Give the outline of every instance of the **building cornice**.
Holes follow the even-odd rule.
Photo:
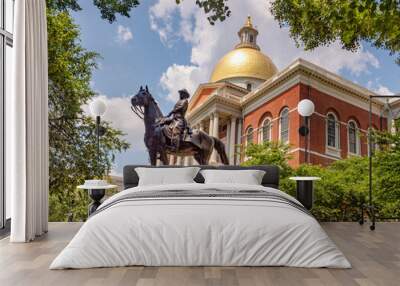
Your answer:
[[[223,96],[216,94],[212,94],[203,102],[193,110],[190,111],[187,115],[187,119],[189,122],[198,121],[193,119],[208,117],[212,112],[216,111],[214,107],[220,105],[224,109],[228,109],[231,111],[237,111],[237,113],[241,113],[241,107],[240,102],[231,98]]]
[[[375,95],[375,93],[350,81],[343,78],[318,66],[303,59],[299,58],[282,71],[278,73],[262,84],[256,89],[245,96],[242,100],[242,104],[245,106],[256,100],[263,95],[269,90],[273,88],[297,74],[301,74],[306,76],[306,81],[304,78],[300,78],[302,83],[307,85],[311,83],[311,79],[319,81],[341,91],[354,98],[368,103],[370,95]],[[373,100],[374,105],[379,108],[383,107],[383,103],[378,100]]]
[[[197,98],[200,96],[202,90],[206,88],[213,88],[216,90],[226,88],[230,88],[238,91],[243,93],[243,95],[247,94],[248,92],[249,91],[241,87],[227,81],[220,81],[222,82],[210,83],[204,83],[199,85],[194,94],[190,99],[189,101],[189,105],[188,109],[192,112],[195,110],[190,110],[194,107],[192,107],[193,103],[195,103]],[[211,93],[210,96],[212,95]]]
[[[368,111],[369,95],[377,95],[369,90],[339,76],[305,60],[299,58],[286,68],[263,83],[257,88],[250,92],[243,88],[227,81],[212,83],[201,84],[190,101],[189,106],[188,118],[195,118],[200,113],[210,113],[207,109],[215,102],[223,103],[242,111],[244,116],[299,83],[309,85],[318,90],[329,95]],[[216,92],[214,91],[202,102],[198,105],[193,107],[191,106],[196,100],[204,88],[215,88]],[[373,113],[379,114],[385,103],[378,99],[373,99]],[[241,92],[243,96],[237,95],[225,96],[221,93],[229,94],[229,92],[223,92],[224,89],[231,89]],[[400,102],[393,102],[397,108]]]

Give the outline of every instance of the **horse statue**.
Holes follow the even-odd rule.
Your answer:
[[[141,86],[138,93],[131,98],[131,109],[138,117],[144,121],[145,129],[144,142],[149,153],[150,161],[151,165],[155,166],[159,158],[164,165],[169,165],[168,154],[182,156],[193,156],[196,161],[201,165],[207,165],[214,148],[215,148],[220,157],[223,164],[228,165],[229,161],[225,151],[225,147],[223,142],[217,138],[210,136],[206,133],[200,130],[194,129],[191,135],[181,141],[176,149],[172,141],[166,134],[165,129],[169,126],[164,126],[159,123],[164,117],[157,103],[146,86],[144,90]]]

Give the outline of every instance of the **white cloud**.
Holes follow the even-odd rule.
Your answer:
[[[380,95],[394,95],[394,92],[393,92],[387,87],[380,84],[379,84],[377,88],[376,90],[375,88],[375,92]]]
[[[110,122],[111,126],[115,128],[123,131],[126,135],[126,140],[132,145],[131,147],[135,149],[145,149],[144,143],[143,143],[144,125],[143,121],[134,114],[131,109],[130,96],[112,97],[108,97],[105,95],[100,95],[92,99],[94,100],[98,98],[104,101],[107,107],[105,114],[102,116],[102,120]],[[84,105],[82,108],[86,114],[91,116],[89,110],[88,105]]]
[[[203,11],[196,6],[193,1],[183,1],[179,6],[173,1],[160,0],[149,9],[151,28],[158,33],[163,43],[169,47],[173,46],[177,39],[181,39],[188,43],[192,46],[190,64],[185,66],[175,64],[169,67],[161,77],[161,85],[169,94],[168,98],[172,100],[176,98],[175,94],[177,85],[186,84],[188,89],[192,88],[203,82],[208,82],[212,69],[218,60],[226,53],[231,50],[238,41],[237,32],[244,23],[247,15],[251,15],[253,19],[253,24],[257,26],[259,32],[258,43],[264,53],[270,56],[279,69],[283,69],[297,58],[301,57],[336,73],[346,70],[355,75],[359,75],[363,73],[368,73],[370,68],[379,68],[379,62],[377,58],[362,47],[355,53],[343,50],[338,42],[326,47],[321,47],[309,52],[297,47],[290,37],[287,28],[280,28],[269,11],[269,2],[264,2],[260,4],[260,0],[231,0],[228,4],[232,11],[232,16],[223,22],[212,26],[208,22]]]
[[[106,111],[102,119],[103,120],[110,122],[111,126],[122,131],[126,134],[124,139],[128,141],[131,145],[129,153],[132,154],[131,151],[143,153],[146,149],[143,141],[144,129],[144,125],[143,121],[136,116],[130,109],[130,96],[112,97],[108,97],[104,95],[100,95],[97,97],[93,98],[93,100],[99,98],[104,101],[107,107]],[[82,109],[87,115],[91,116],[90,111],[88,105],[83,105]],[[113,170],[113,173],[120,173],[122,166],[115,166],[118,171]],[[134,163],[135,161],[135,157],[133,157],[127,162]],[[116,160],[117,165],[121,159]],[[127,156],[124,153],[123,156]],[[120,156],[116,156],[119,158]]]
[[[172,66],[168,67],[167,71],[163,73],[163,74],[160,80],[160,83],[163,89],[169,91],[168,97],[167,98],[172,101],[176,101],[178,98],[178,90],[185,88],[189,91],[190,94],[194,94],[193,93],[197,87],[195,83],[202,79],[201,73],[198,67],[194,66],[190,66],[180,65],[173,64]]]
[[[159,35],[161,40],[165,45],[170,46],[171,37],[173,33],[172,17],[175,9],[176,3],[171,4],[172,1],[160,1],[154,5],[150,9],[150,26],[152,30],[157,31]]]
[[[132,40],[133,36],[131,31],[129,27],[126,27],[122,25],[118,25],[117,30],[117,36],[116,40],[117,42],[122,44],[127,42],[131,40]]]
[[[388,88],[388,87],[381,84],[379,79],[375,79],[375,81],[371,81],[371,80],[367,82],[367,88],[379,95],[392,95],[395,93]]]

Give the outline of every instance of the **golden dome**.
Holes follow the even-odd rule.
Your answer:
[[[264,80],[268,79],[277,73],[277,68],[269,57],[262,53],[257,43],[257,37],[258,33],[257,29],[253,27],[250,15],[243,27],[239,30],[238,35],[240,39],[240,43],[236,45],[235,49],[226,54],[217,64],[211,76],[211,82],[215,82],[239,77],[250,78],[254,78]]]
[[[211,76],[211,82],[215,82],[227,79],[239,77],[244,77],[255,78],[263,80],[267,80],[275,74],[277,73],[277,69],[270,58],[262,53],[258,50],[253,48],[238,48],[226,54],[217,64]]]

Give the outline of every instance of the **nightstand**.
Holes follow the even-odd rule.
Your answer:
[[[111,185],[97,186],[85,185],[81,185],[76,188],[80,189],[84,189],[88,190],[89,195],[92,200],[91,204],[88,207],[88,216],[89,216],[94,212],[95,212],[100,205],[101,205],[101,201],[103,198],[107,189],[113,189],[119,187],[116,185]]]
[[[296,195],[296,199],[303,204],[305,208],[309,210],[312,208],[314,199],[314,195],[313,182],[322,178],[318,177],[309,177],[304,176],[300,177],[290,177],[290,180],[292,180],[296,181],[297,185]]]

